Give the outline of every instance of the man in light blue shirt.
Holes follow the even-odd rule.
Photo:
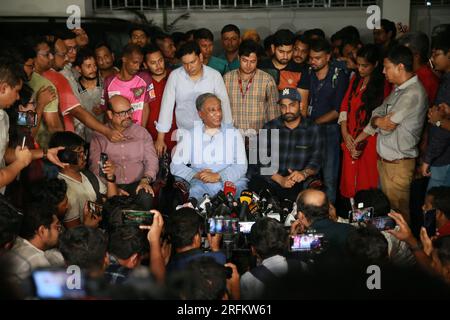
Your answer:
[[[174,150],[170,169],[175,178],[181,178],[190,184],[189,196],[200,200],[206,192],[211,196],[216,195],[223,188],[225,180],[235,183],[238,195],[248,185],[245,177],[247,169],[247,162],[243,137],[239,131],[231,125],[222,123],[222,114],[221,100],[215,95],[208,92],[199,96],[196,100],[196,107],[201,121],[196,122],[193,129],[187,130],[178,130],[177,137],[179,142]]]
[[[192,129],[195,121],[201,121],[195,106],[196,99],[200,94],[208,92],[213,93],[221,100],[222,104],[223,119],[225,124],[232,124],[232,115],[227,91],[220,73],[210,67],[203,65],[203,57],[197,43],[189,42],[182,46],[178,52],[178,56],[181,60],[183,64],[183,68],[176,69],[170,74],[164,92],[161,105],[161,109],[156,127],[158,133],[158,137],[155,143],[155,147],[158,154],[164,153],[167,147],[164,142],[164,137],[171,127],[174,107],[176,119],[177,128],[182,129]]]

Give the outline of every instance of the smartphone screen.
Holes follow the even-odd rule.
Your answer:
[[[384,216],[382,217],[377,217],[370,220],[369,221],[370,224],[374,225],[377,229],[381,231],[390,230],[395,228],[396,224],[394,220],[388,216]]]
[[[22,126],[35,127],[37,123],[37,113],[32,111],[26,112],[20,112],[19,110],[17,120],[17,124],[18,126]]]
[[[122,210],[122,212],[123,222],[126,224],[130,224],[140,226],[151,226],[153,222],[153,218],[154,214],[152,212],[143,210]]]
[[[368,207],[370,208],[364,208],[352,210],[349,214],[351,219],[351,222],[367,222],[373,216],[374,208],[372,207]]]
[[[104,174],[103,169],[105,165],[107,160],[108,160],[108,156],[107,154],[102,152],[100,155],[99,172],[99,176],[102,177],[106,177],[105,172]]]
[[[291,239],[290,251],[314,251],[319,250],[322,248],[322,244],[323,234],[300,234],[298,235],[292,236]]]
[[[250,234],[251,230],[251,228],[255,222],[253,221],[240,221],[239,224],[239,231],[243,233],[244,234]]]
[[[88,207],[91,214],[97,216],[95,217],[100,217],[102,216],[102,212],[103,208],[101,205],[91,201],[88,201]]]
[[[80,287],[71,288],[68,284],[72,284],[72,278],[68,279],[69,276],[73,277],[73,275],[66,272],[66,270],[37,269],[33,271],[32,276],[33,281],[36,291],[36,296],[41,299],[74,299],[86,297],[86,293],[84,287],[84,279],[80,276]]]

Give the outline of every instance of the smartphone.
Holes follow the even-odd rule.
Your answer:
[[[98,218],[102,216],[102,214],[103,206],[95,202],[89,201],[88,202],[88,208],[92,216],[96,216]]]
[[[37,124],[37,113],[33,111],[22,112],[20,111],[18,112],[17,125],[20,126],[35,127]]]
[[[70,273],[67,273],[65,269],[59,269],[46,268],[42,269],[37,269],[32,272],[32,278],[35,290],[36,297],[40,299],[78,299],[86,297],[85,280],[80,273],[78,281],[79,286],[72,286],[74,283],[74,274]]]
[[[106,174],[103,171],[103,169],[105,165],[107,160],[108,160],[108,156],[107,154],[102,152],[100,155],[99,172],[99,176],[105,178],[106,178]]]
[[[324,234],[311,233],[313,234],[300,234],[293,236],[291,236],[290,241],[290,247],[289,247],[291,252],[302,251],[319,251],[323,246],[323,240]]]
[[[237,218],[226,218],[216,217],[212,217],[208,219],[208,233],[213,234],[237,234],[239,231],[239,223]]]
[[[240,221],[239,224],[239,231],[244,234],[250,234],[251,230],[252,227],[255,222],[256,221]]]
[[[436,233],[436,209],[432,209],[424,213],[424,226],[426,230],[429,237],[431,237],[435,235]]]
[[[368,207],[370,208],[361,208],[349,211],[349,220],[352,222],[366,222],[373,217],[374,209],[373,207]]]
[[[151,226],[153,222],[153,218],[154,214],[152,212],[143,210],[122,210],[123,223],[128,224],[140,226]]]
[[[373,225],[374,226],[379,230],[382,231],[394,229],[396,225],[395,221],[390,217],[388,216],[385,216],[381,217],[376,217],[372,219],[369,220],[368,223]]]

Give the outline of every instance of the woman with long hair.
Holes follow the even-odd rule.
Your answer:
[[[385,78],[382,72],[383,66],[379,50],[374,44],[368,44],[359,49],[357,53],[357,71],[351,80],[349,87],[342,102],[340,111],[339,122],[343,139],[341,146],[343,150],[343,156],[342,173],[340,183],[340,191],[342,196],[348,198],[352,198],[357,191],[366,189],[377,188],[378,184],[376,141],[376,136],[370,136],[364,139],[366,135],[362,134],[365,127],[369,122],[373,110],[380,105],[389,92],[389,88],[385,87]]]

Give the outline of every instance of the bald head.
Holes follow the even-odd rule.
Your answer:
[[[297,207],[298,212],[302,212],[307,220],[312,221],[318,218],[325,218],[329,216],[329,201],[325,193],[319,190],[312,189],[308,189],[301,192],[298,196],[296,201]]]
[[[109,108],[112,110],[117,112],[126,110],[130,109],[131,105],[130,101],[125,97],[120,95],[115,95],[109,99]],[[123,110],[118,110],[121,109],[124,107],[126,108]]]
[[[113,127],[121,132],[127,128],[129,128],[133,123],[132,117],[133,113],[133,108],[132,108],[129,100],[125,97],[119,95],[115,95],[109,99],[108,105],[108,109],[107,113]]]

